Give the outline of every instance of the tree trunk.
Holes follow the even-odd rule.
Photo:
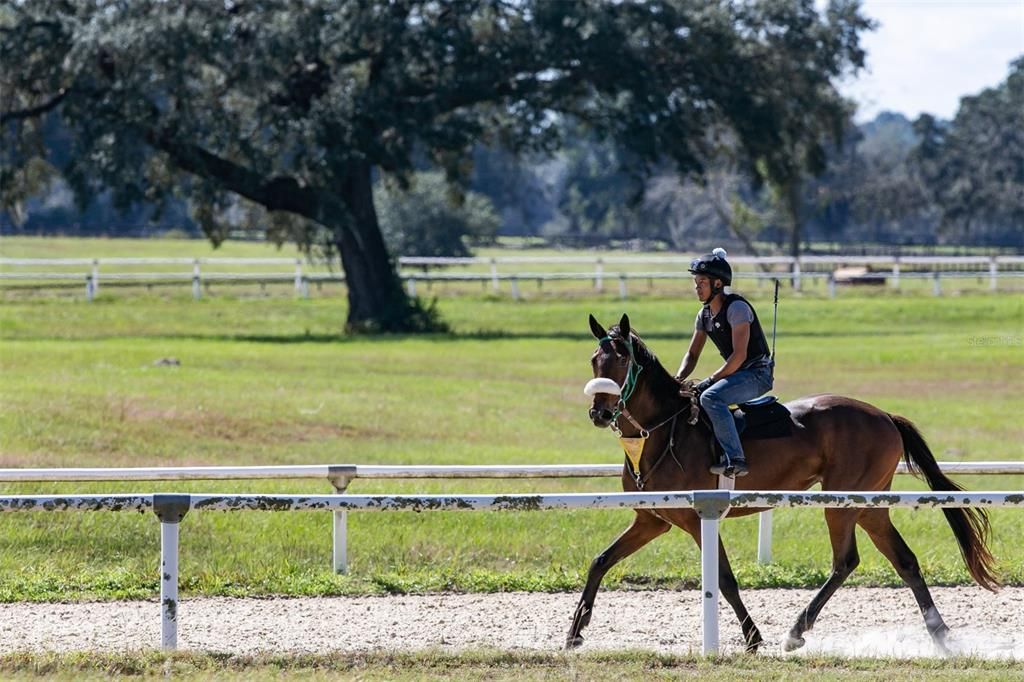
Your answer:
[[[397,332],[428,331],[439,325],[414,301],[405,294],[393,263],[387,251],[379,225],[373,201],[371,167],[364,163],[353,169],[340,188],[340,193],[350,214],[344,225],[335,225],[333,229],[336,246],[340,254],[348,292],[349,309],[346,327],[351,332]]]

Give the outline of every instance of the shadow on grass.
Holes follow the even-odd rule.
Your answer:
[[[364,341],[392,343],[414,340],[438,342],[507,340],[544,340],[589,341],[594,339],[590,333],[563,331],[519,331],[477,330],[435,334],[387,334],[373,335],[321,334],[169,334],[160,333],[119,335],[115,334],[74,337],[52,336],[0,336],[0,341],[37,341],[90,342],[133,338],[153,340],[185,341],[244,342],[272,344],[343,344]],[[838,339],[874,338],[893,336],[907,336],[909,332],[881,331],[862,332],[816,331],[815,332],[779,333],[776,337],[781,340],[805,338]],[[680,328],[679,332],[654,332],[642,334],[643,340],[674,341],[686,340],[689,336],[689,330]]]

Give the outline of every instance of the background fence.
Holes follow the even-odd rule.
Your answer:
[[[85,296],[91,301],[103,286],[179,286],[191,283],[193,298],[202,298],[204,288],[216,284],[290,284],[298,296],[309,297],[309,284],[344,283],[344,274],[326,263],[293,258],[152,258],[28,259],[0,258],[0,286],[38,289],[84,287]],[[549,282],[591,282],[594,292],[617,287],[620,298],[627,298],[630,282],[681,281],[689,280],[687,256],[643,256],[545,257],[518,256],[478,258],[399,257],[399,274],[411,296],[420,293],[418,286],[439,283],[477,283],[496,294],[505,290],[515,299],[521,298],[520,284],[534,282],[540,287]],[[886,285],[898,291],[907,280],[927,280],[934,295],[942,295],[942,281],[968,278],[986,282],[989,290],[998,290],[1000,280],[1024,277],[1024,256],[998,255],[990,256],[875,256],[731,257],[737,280],[785,279],[797,290],[807,282],[824,282],[830,296],[835,296],[837,285]]]

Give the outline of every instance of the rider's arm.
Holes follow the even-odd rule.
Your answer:
[[[701,329],[696,329],[694,333],[687,351],[683,358],[676,376],[679,379],[684,379],[690,375],[695,368],[707,338],[706,332]]]
[[[745,322],[732,325],[732,340],[733,352],[722,366],[711,375],[711,378],[716,381],[726,377],[739,370],[747,358],[747,350],[750,334],[750,330],[751,326],[749,322]]]

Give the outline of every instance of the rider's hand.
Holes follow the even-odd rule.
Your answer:
[[[703,380],[694,386],[694,391],[699,394],[702,393],[713,385],[716,381],[711,377],[708,377]]]

